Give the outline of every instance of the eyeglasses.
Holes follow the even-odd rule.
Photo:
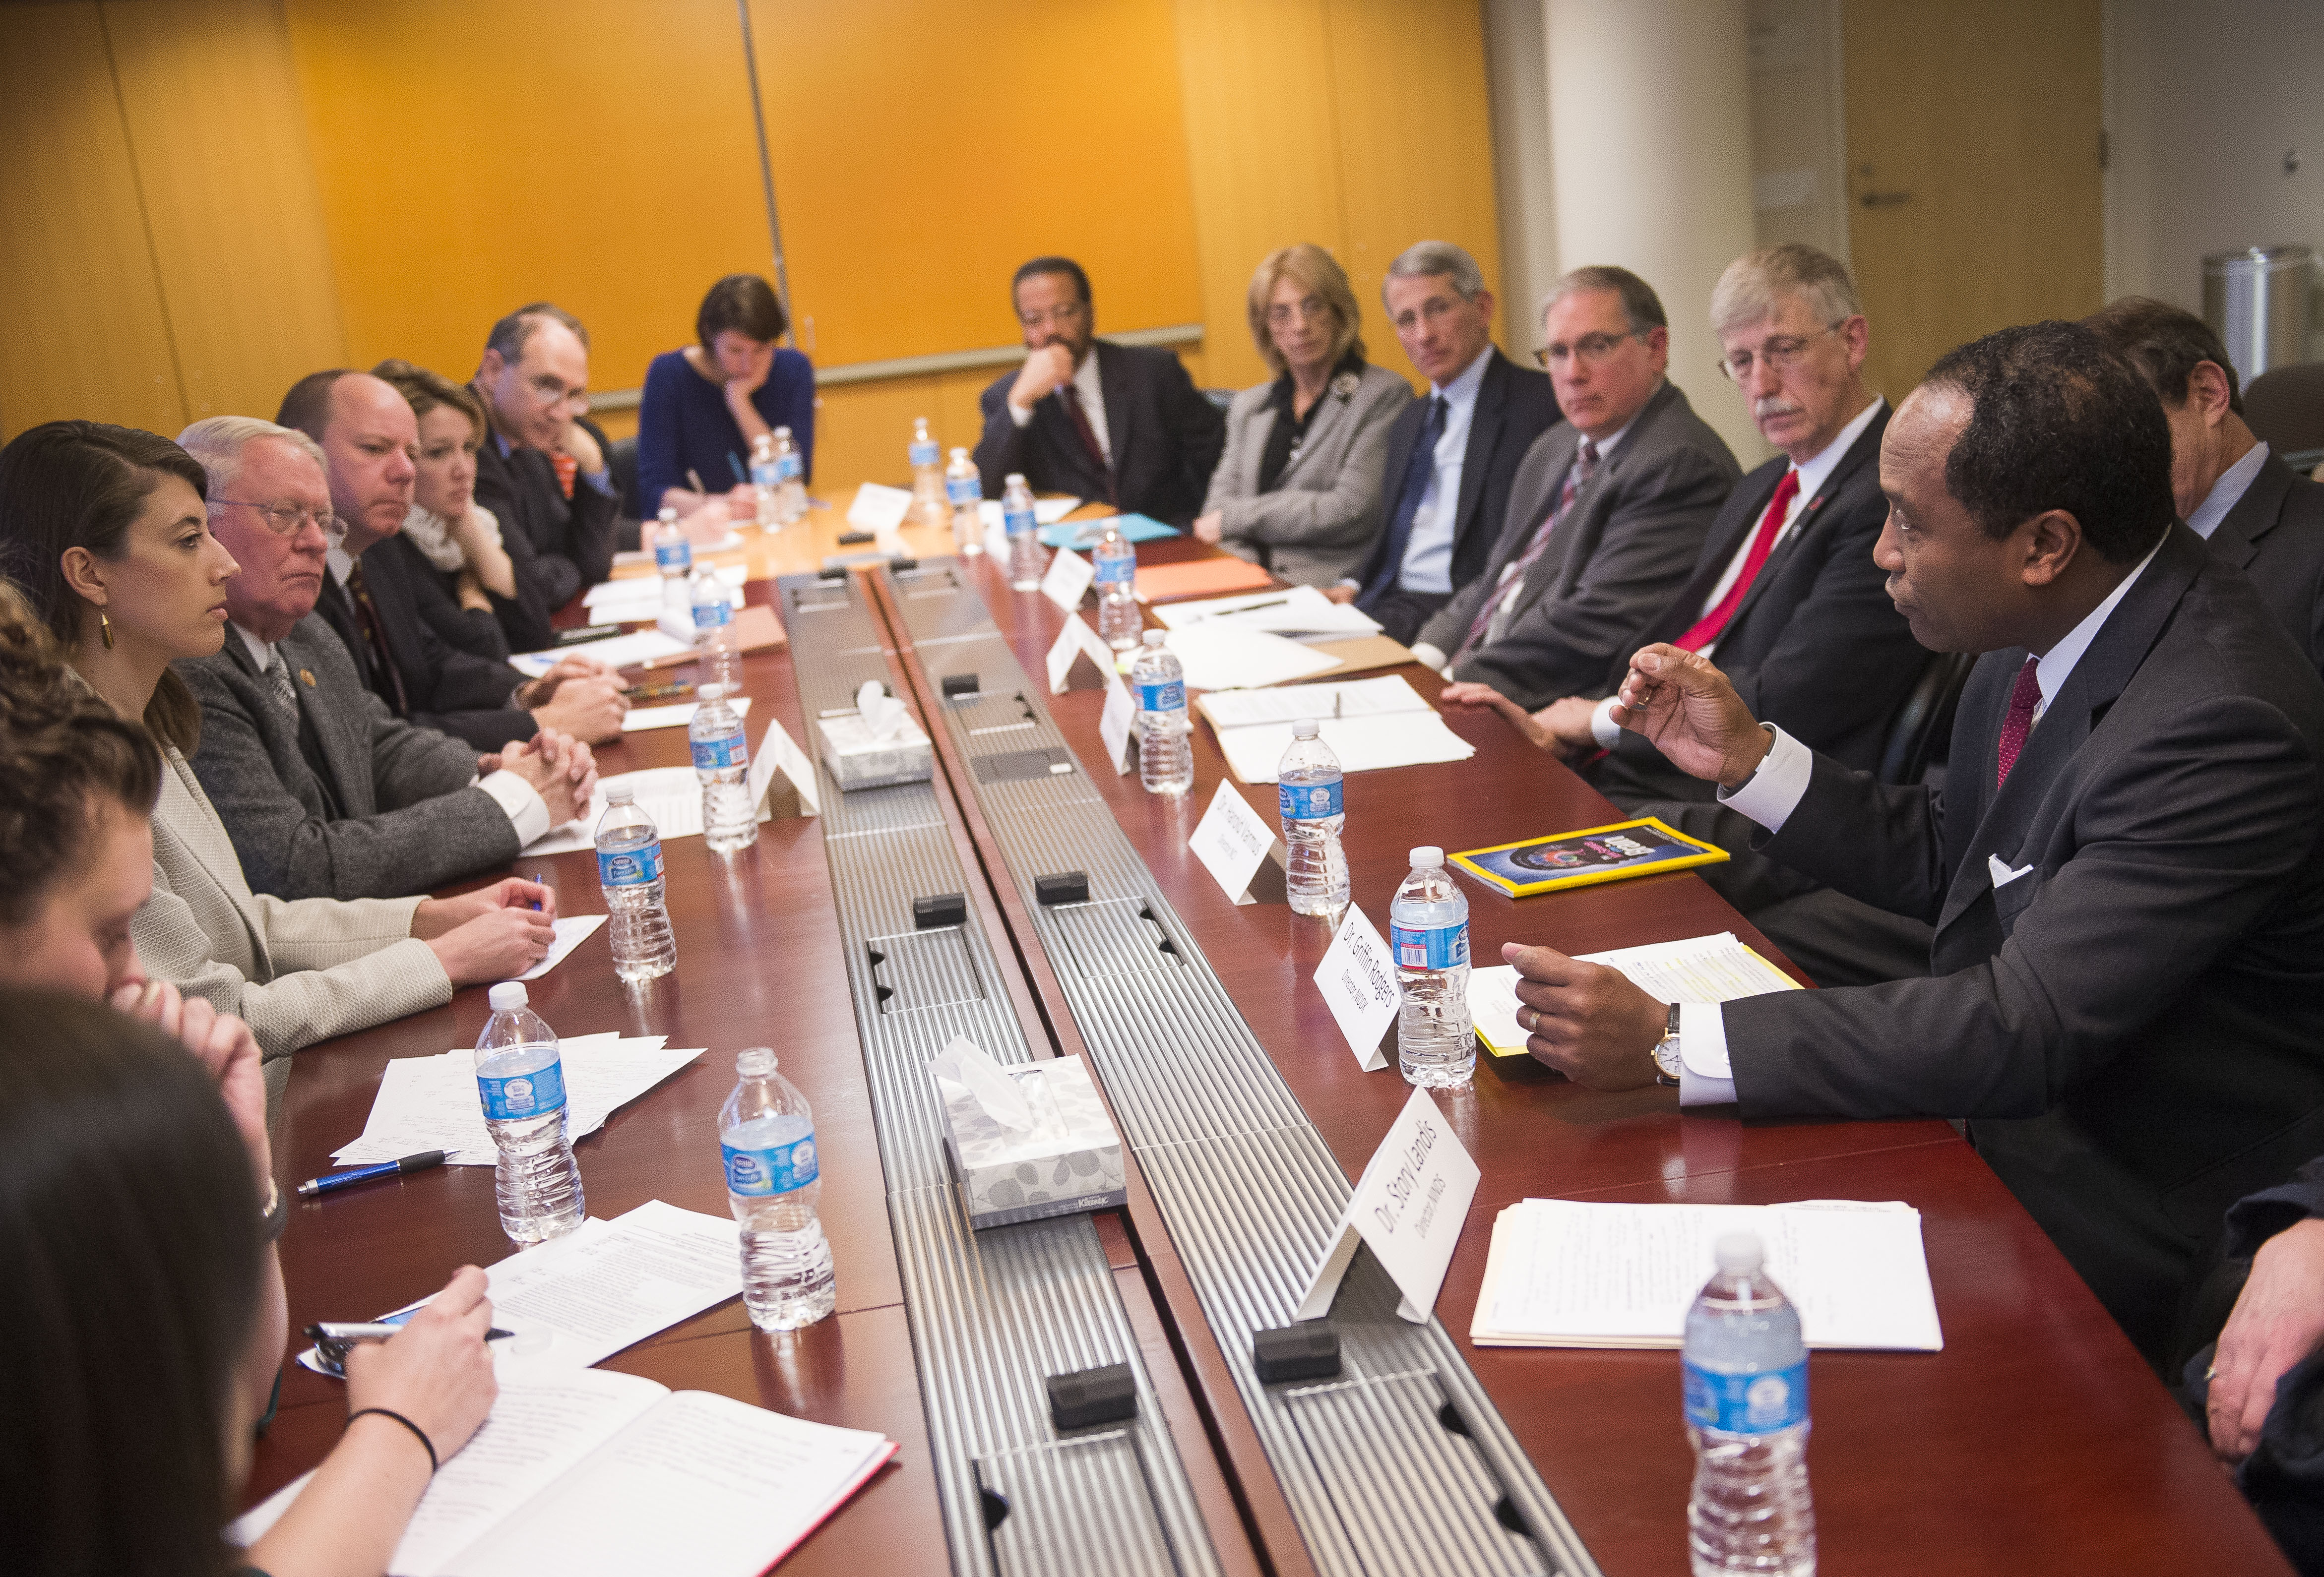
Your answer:
[[[1849,319],[1839,319],[1805,337],[1772,337],[1757,350],[1740,350],[1720,359],[1718,364],[1729,379],[1739,384],[1748,382],[1757,365],[1764,364],[1780,376],[1795,365],[1814,339],[1836,330]]]
[[[1084,304],[1073,300],[1042,311],[1020,311],[1019,315],[1020,323],[1026,329],[1038,328],[1046,324],[1062,326],[1076,321],[1084,310]]]
[[[285,503],[263,504],[250,501],[217,498],[208,501],[214,506],[230,505],[251,508],[258,514],[271,531],[281,536],[293,535],[311,521],[328,537],[337,527],[332,509]]]
[[[1304,320],[1320,319],[1334,316],[1333,309],[1319,297],[1308,296],[1295,303],[1274,303],[1267,309],[1267,321],[1273,326],[1286,326],[1296,319]]]
[[[1633,330],[1617,334],[1595,333],[1584,336],[1571,344],[1558,343],[1536,349],[1533,354],[1537,364],[1545,370],[1562,366],[1573,357],[1592,365],[1601,363],[1625,339],[1642,337]]]
[[[588,409],[588,395],[585,387],[568,387],[552,374],[540,374],[527,380],[527,385],[536,400],[547,410],[569,403],[576,413],[586,413]]]

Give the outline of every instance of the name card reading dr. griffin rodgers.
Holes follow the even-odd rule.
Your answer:
[[[1322,1263],[1294,1315],[1300,1321],[1326,1317],[1360,1242],[1369,1245],[1402,1295],[1397,1314],[1416,1324],[1428,1321],[1480,1180],[1480,1170],[1425,1089],[1416,1088],[1359,1180]]]
[[[1313,978],[1362,1071],[1379,1071],[1387,1065],[1381,1039],[1399,1010],[1401,996],[1390,948],[1359,907],[1351,904]]]

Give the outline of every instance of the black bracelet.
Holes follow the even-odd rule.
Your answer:
[[[400,1413],[383,1407],[374,1406],[357,1410],[348,1416],[347,1423],[351,1425],[356,1419],[367,1415],[374,1414],[391,1418],[410,1431],[418,1439],[429,1457],[432,1475],[440,1465],[433,1445],[427,1434],[410,1419]]]

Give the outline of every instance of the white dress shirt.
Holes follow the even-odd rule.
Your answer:
[[[520,840],[521,847],[545,835],[552,825],[549,810],[540,793],[520,775],[503,769],[483,777],[472,777],[470,786],[481,788],[493,798],[509,818]],[[264,641],[238,622],[231,625],[248,649],[262,675],[272,667],[275,650],[273,643]]]
[[[1718,799],[1773,832],[1778,832],[1806,792],[1812,776],[1813,752],[1774,724],[1763,724],[1774,737],[1771,748],[1752,777],[1733,790],[1720,789]],[[1720,1003],[1685,1003],[1681,1007],[1681,1105],[1725,1104],[1736,1100]],[[2038,659],[2035,671],[2040,697],[2032,720],[2036,727],[2100,629],[2159,550],[2163,538],[2098,606]]]
[[[1093,435],[1109,465],[1112,462],[1110,429],[1099,375],[1099,357],[1094,346],[1076,368],[1071,381]],[[1035,412],[1032,408],[1010,403],[1008,408],[1014,426],[1021,429],[1029,424]]]
[[[1789,469],[1798,476],[1798,486],[1768,550],[1770,556],[1784,542],[1807,506],[1815,500],[1832,472],[1886,404],[1884,397],[1877,396],[1822,450]],[[1696,618],[1708,614],[1728,594],[1740,576],[1757,534],[1757,521],[1753,530],[1746,532],[1720,578],[1703,600]],[[1611,695],[1600,702],[1591,716],[1591,733],[1600,747],[1610,751],[1618,747],[1621,730],[1612,715],[1619,701]],[[1710,658],[1719,643],[1716,639],[1702,647],[1699,654]]]
[[[2187,524],[2200,536],[2209,540],[2223,519],[2241,500],[2271,452],[2268,445],[2260,442],[2221,474],[2198,507],[2187,517]]]

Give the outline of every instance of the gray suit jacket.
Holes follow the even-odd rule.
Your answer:
[[[1405,380],[1381,368],[1368,366],[1344,393],[1335,379],[1324,394],[1300,449],[1282,473],[1273,492],[1259,492],[1259,471],[1277,414],[1272,403],[1274,382],[1238,392],[1228,410],[1225,451],[1212,478],[1203,512],[1222,512],[1222,547],[1295,584],[1326,587],[1361,568],[1383,524],[1382,471],[1390,427],[1413,396]]]
[[[203,706],[202,733],[192,766],[227,830],[252,890],[285,898],[384,898],[420,892],[515,858],[520,843],[508,816],[492,796],[475,787],[476,752],[460,739],[396,718],[363,683],[346,648],[327,623],[310,613],[279,643],[300,700],[303,727],[284,715],[240,633],[230,629],[220,653],[175,664]]]
[[[1720,506],[1740,477],[1740,468],[1722,439],[1696,415],[1678,386],[1665,381],[1576,498],[1571,512],[1530,569],[1502,636],[1457,661],[1452,677],[1491,685],[1529,709],[1564,696],[1597,694],[1614,659],[1628,655],[1638,631],[1661,612],[1686,580]],[[1506,519],[1488,566],[1423,627],[1417,640],[1455,658],[1478,612],[1500,593],[1503,567],[1517,558],[1553,508],[1581,441],[1577,429],[1562,421],[1536,438],[1515,475]]]
[[[1974,1143],[2136,1342],[2161,1362],[2196,1249],[2228,1204],[2324,1150],[2324,689],[2245,577],[2176,524],[2033,730],[2003,788],[1994,789],[1998,738],[2024,650],[1987,653],[1961,696],[1943,792],[1881,786],[1819,755],[1808,790],[1765,852],[1865,901],[1934,925],[1930,978],[1734,1001],[1721,1010],[1743,1116],[1967,1117]],[[2023,873],[1995,886],[1989,858]]]
[[[2213,554],[2244,570],[2296,643],[2324,672],[2324,486],[2294,472],[2277,456],[2271,453],[2244,494],[2216,527],[2209,540]]]

